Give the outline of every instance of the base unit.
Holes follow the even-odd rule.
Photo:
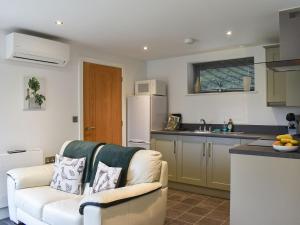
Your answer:
[[[176,147],[177,141],[177,136],[161,135],[156,138],[152,137],[151,141],[151,145],[154,150],[159,151],[162,155],[162,160],[166,161],[168,162],[168,166],[169,180],[172,181],[176,181],[177,175],[177,145]]]
[[[221,190],[228,191],[230,190],[230,156],[229,149],[235,146],[241,144],[241,139],[233,138],[221,138],[198,136],[187,136],[155,134],[157,135],[152,135],[152,139],[151,144],[154,150],[161,152],[163,156],[163,160],[167,160],[169,167],[169,180],[174,182]]]
[[[177,181],[180,182],[195,185],[202,186],[206,186],[206,137],[182,136],[178,141],[177,164]]]
[[[207,152],[207,186],[213,188],[225,190],[230,190],[230,156],[229,149],[241,143],[240,139],[226,138],[207,138],[208,145]]]

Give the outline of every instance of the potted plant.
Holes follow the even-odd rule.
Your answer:
[[[43,95],[39,93],[40,87],[41,89],[39,80],[35,77],[31,77],[28,82],[27,94],[25,100],[28,101],[28,108],[30,109],[39,108],[39,109],[41,108],[43,103],[46,101],[46,97]]]

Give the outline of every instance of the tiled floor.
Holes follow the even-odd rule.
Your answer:
[[[173,189],[169,189],[168,194],[167,216],[166,225],[229,225],[229,200],[226,200],[197,194],[193,194],[188,192],[178,191]],[[0,220],[0,225],[10,225],[14,224],[6,220]]]
[[[205,195],[193,194],[188,192],[178,191],[173,189],[169,189],[168,195],[167,218],[166,225],[223,225],[229,225],[229,209],[230,201],[218,198],[206,196]]]

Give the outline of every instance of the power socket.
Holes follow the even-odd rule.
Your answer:
[[[55,156],[48,156],[50,157],[45,157],[45,164],[48,164],[56,162],[55,161]]]

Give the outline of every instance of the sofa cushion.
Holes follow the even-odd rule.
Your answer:
[[[122,169],[123,168],[117,167],[110,167],[99,161],[95,177],[91,191],[91,194],[99,192],[110,189],[114,189],[117,187],[120,180],[120,176]]]
[[[58,201],[45,205],[44,209],[43,210],[43,216],[42,218],[45,223],[53,225],[82,225],[83,223],[83,216],[79,214],[79,211],[80,203],[83,198],[83,196],[78,196],[78,197],[70,199]]]
[[[82,179],[86,161],[86,158],[81,158],[75,159],[66,157],[56,154],[56,157],[54,167],[54,172],[52,181],[50,185],[52,188],[74,194],[81,194],[82,188]]]
[[[160,152],[156,151],[148,150],[146,150],[142,151],[137,151],[131,160],[128,171],[127,178],[127,185],[133,185],[143,183],[151,183],[159,180],[161,169],[162,160],[162,156]]]
[[[49,186],[42,186],[44,187],[39,187],[31,188],[16,190],[15,199],[15,203],[17,207],[18,208],[32,216],[40,220],[42,219],[42,217],[43,207],[47,204],[57,201],[62,200],[74,198],[79,195],[76,195],[64,192],[54,189]]]

